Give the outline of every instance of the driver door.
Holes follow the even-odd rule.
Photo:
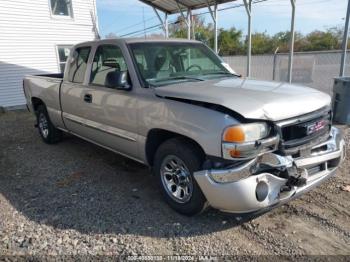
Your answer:
[[[107,88],[105,85],[106,77],[110,72],[121,71],[127,71],[127,67],[121,49],[116,45],[101,45],[97,47],[91,63],[90,76],[87,77],[87,83],[79,89],[79,100],[75,105],[80,106],[79,111],[83,112],[82,126],[78,129],[84,133],[77,133],[86,138],[120,153],[134,158],[138,158],[137,135],[137,100],[133,91],[122,90],[118,90],[114,88]],[[75,127],[79,119],[75,119]]]

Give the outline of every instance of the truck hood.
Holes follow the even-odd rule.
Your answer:
[[[210,103],[220,105],[230,109],[248,119],[257,119],[277,121],[295,117],[315,111],[323,107],[330,105],[331,101],[330,96],[314,89],[306,87],[284,83],[263,81],[237,78],[201,81],[199,82],[188,82],[158,87],[154,89],[158,96],[170,98],[177,98]]]

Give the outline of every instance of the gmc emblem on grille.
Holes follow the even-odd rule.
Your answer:
[[[315,133],[321,130],[327,126],[327,121],[325,120],[321,120],[316,122],[315,122],[306,126],[306,131],[307,135],[310,135]]]

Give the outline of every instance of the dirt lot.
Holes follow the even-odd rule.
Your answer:
[[[338,175],[317,189],[301,198],[250,221],[241,218],[211,210],[202,215],[190,218],[179,215],[173,211],[162,201],[156,183],[147,168],[75,137],[66,137],[62,143],[52,146],[43,143],[33,126],[34,119],[28,112],[12,112],[0,115],[0,255],[72,255],[77,254],[126,255],[138,254],[147,255],[267,255],[271,254],[276,255],[350,255],[350,193],[343,189],[346,185],[350,185],[349,166],[349,157],[338,172]],[[350,131],[345,129],[349,151]]]

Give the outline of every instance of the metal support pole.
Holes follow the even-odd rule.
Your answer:
[[[187,14],[187,37],[190,41],[191,37],[191,27],[192,13],[191,9],[188,9]]]
[[[191,37],[191,19],[192,13],[190,9],[188,7],[187,12],[186,16],[185,16],[183,11],[178,1],[176,1],[177,6],[180,14],[182,18],[183,18],[185,23],[187,27],[187,37],[190,41]]]
[[[340,77],[343,77],[345,74],[346,56],[347,54],[347,49],[349,32],[349,28],[350,10],[350,0],[348,3],[346,18],[343,40],[342,45],[342,53],[341,62]]]
[[[161,17],[157,9],[155,8],[153,8],[153,9],[156,14],[158,18],[161,23],[165,36],[165,38],[168,38],[168,15],[166,12],[165,15],[164,21]]]
[[[280,47],[277,47],[274,53],[273,62],[273,71],[272,80],[275,80],[276,76],[276,69],[277,55],[279,48]]]
[[[190,16],[192,17],[191,22],[191,31],[192,29],[191,33],[192,35],[192,39],[196,40],[195,39],[195,29],[196,23],[195,22],[194,15]]]
[[[291,83],[292,81],[293,64],[294,52],[295,31],[295,12],[296,6],[295,4],[296,0],[290,0],[292,8],[291,28],[290,35],[289,49],[290,49],[289,55],[288,70],[288,82]]]
[[[207,1],[207,5],[209,12],[211,15],[214,25],[214,50],[217,54],[218,52],[218,5],[215,1],[214,10],[214,12],[212,9],[210,5],[208,0]]]
[[[252,18],[252,11],[251,13],[252,0],[244,0],[244,2],[246,10],[248,17],[248,39],[247,58],[247,77],[250,77],[251,73],[251,58],[252,40],[251,32]]]
[[[214,10],[214,49],[215,53],[218,53],[218,7],[217,3],[215,3]]]

